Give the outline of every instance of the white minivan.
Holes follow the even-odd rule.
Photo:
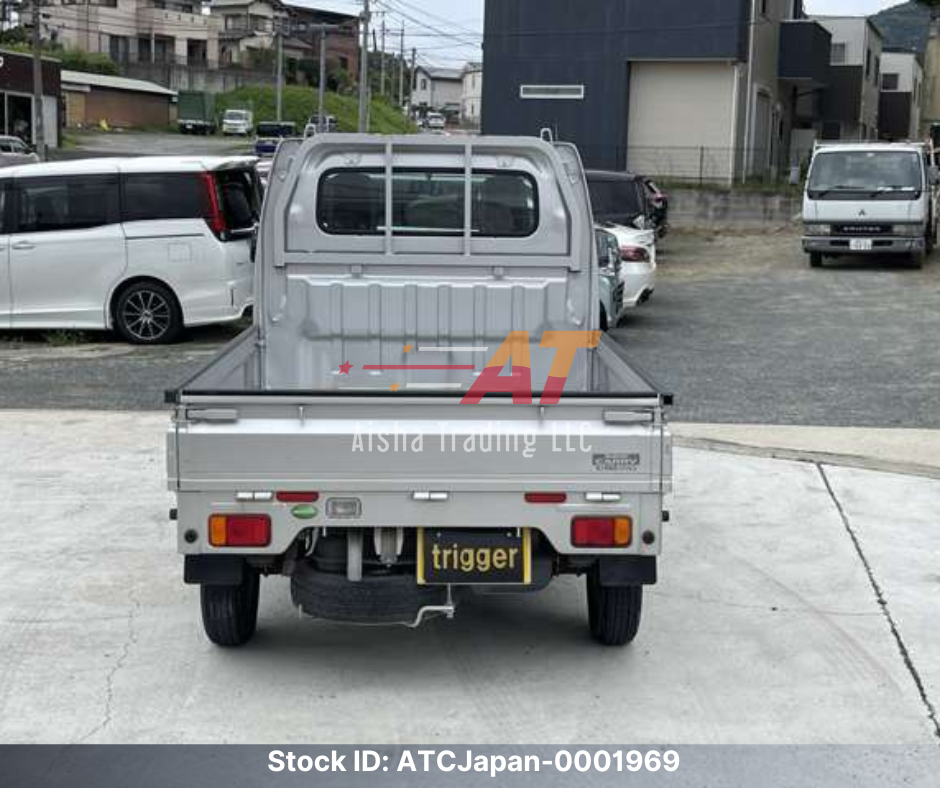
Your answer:
[[[253,158],[149,158],[93,159],[0,169],[0,329],[115,329],[126,341],[136,344],[166,344],[177,339],[185,327],[236,321],[251,307],[253,294],[252,242],[260,208],[260,191]]]

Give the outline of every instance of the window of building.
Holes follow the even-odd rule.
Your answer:
[[[760,0],[760,13],[765,16],[767,16],[768,10],[768,4],[769,0]]]
[[[19,203],[18,232],[41,232],[79,230],[112,224],[118,222],[118,191],[116,178],[104,176],[84,176],[80,179],[24,179],[19,185]]]
[[[874,81],[877,85],[880,81],[881,71],[881,60],[880,56],[876,56],[875,61],[875,68]]]
[[[866,51],[865,70],[865,78],[870,80],[872,73],[871,75],[872,67],[872,52],[869,47]]]
[[[833,42],[831,46],[831,65],[841,65],[845,63],[847,54],[846,50],[847,46],[845,42]]]
[[[585,85],[520,85],[520,98],[525,99],[576,100],[583,100],[585,96]]]
[[[881,78],[881,89],[884,91],[897,91],[899,87],[899,74],[895,73],[885,72]]]
[[[422,78],[420,82],[420,89],[425,92],[428,88],[428,79],[426,78]]]
[[[399,170],[393,175],[392,198],[393,233],[405,236],[460,236],[464,234],[465,211],[465,184],[463,172],[454,170]],[[334,235],[381,235],[385,233],[385,172],[377,169],[344,169],[328,173],[321,179],[317,204],[317,219],[321,230]],[[471,189],[471,232],[474,237],[517,238],[531,236],[538,228],[538,200],[536,182],[528,174],[517,172],[481,172],[474,172]]]

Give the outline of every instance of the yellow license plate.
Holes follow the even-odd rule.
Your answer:
[[[418,530],[417,559],[417,581],[419,585],[531,585],[531,537],[529,529],[489,530],[455,530],[424,528]]]

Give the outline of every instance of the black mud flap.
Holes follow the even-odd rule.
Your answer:
[[[654,585],[657,581],[657,559],[653,556],[613,556],[599,558],[597,562],[598,578],[601,587],[624,587],[642,585]]]
[[[246,565],[245,559],[239,556],[221,556],[189,555],[185,557],[184,572],[184,580],[185,584],[224,586],[236,586],[242,584]]]

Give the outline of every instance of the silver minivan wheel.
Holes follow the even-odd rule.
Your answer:
[[[170,290],[161,284],[147,282],[133,285],[122,293],[118,300],[115,311],[115,327],[125,340],[133,344],[163,344],[173,342],[179,335],[182,329],[182,320],[179,307],[175,298]]]

